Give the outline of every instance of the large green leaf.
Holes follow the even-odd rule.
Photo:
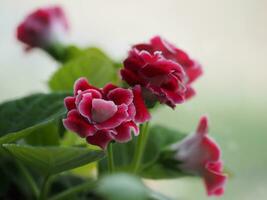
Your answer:
[[[49,175],[59,173],[68,170],[102,159],[105,155],[104,151],[98,150],[92,150],[87,148],[69,147],[36,147],[24,145],[14,144],[2,144],[3,148],[7,150],[11,154],[22,162],[30,166],[38,169],[45,175]]]
[[[139,173],[142,177],[154,179],[169,178],[173,178],[181,176],[181,172],[176,169],[169,168],[167,164],[161,162],[161,156],[165,149],[170,145],[179,141],[185,137],[185,134],[178,131],[167,128],[163,126],[156,125],[151,127],[149,131],[148,140],[144,152],[143,157],[140,168]],[[121,144],[117,143],[113,145],[114,159],[115,164],[119,170],[123,170],[129,172],[131,171],[131,166],[133,158],[135,147],[136,147],[137,137],[133,137],[133,138],[129,143]],[[106,170],[107,162],[104,158],[99,165],[99,169],[101,173],[106,173],[107,169]]]
[[[58,119],[47,124],[46,126],[40,127],[35,130],[29,135],[24,138],[27,144],[39,146],[55,146],[60,144],[59,128],[58,121]],[[60,123],[62,123],[61,121]]]
[[[0,144],[12,142],[24,137],[32,133],[39,128],[43,128],[49,123],[65,114],[65,110],[63,100],[67,94],[64,93],[53,93],[49,94],[36,94],[25,97],[17,100],[6,102],[0,105]]]
[[[61,67],[56,71],[49,81],[49,85],[52,91],[68,91],[72,90],[74,82],[81,77],[86,77],[90,83],[96,86],[101,87],[105,85],[106,83],[111,82],[115,83],[117,80],[117,73],[113,61],[100,50],[96,48],[90,48],[83,51],[79,56],[75,56],[74,58],[67,62]]]

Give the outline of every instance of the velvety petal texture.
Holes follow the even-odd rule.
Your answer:
[[[133,46],[124,62],[124,67],[121,71],[122,79],[126,81],[130,86],[140,85],[145,89],[155,95],[160,102],[168,105],[174,109],[175,104],[183,103],[185,100],[189,99],[195,95],[195,90],[191,87],[191,83],[197,79],[202,73],[202,69],[200,65],[189,57],[185,52],[158,36],[151,38],[150,43],[145,43],[137,44]]]
[[[17,28],[17,38],[26,45],[28,49],[35,47],[46,48],[55,43],[59,42],[63,36],[64,36],[68,29],[68,23],[65,15],[61,7],[55,6],[52,7],[40,8],[28,15],[24,20]]]
[[[172,145],[172,147],[175,151],[175,160],[178,160],[181,164],[178,165],[178,168],[187,173],[198,175],[203,177],[207,192],[208,195],[222,195],[224,191],[224,186],[227,178],[223,171],[223,167],[221,159],[221,152],[219,147],[217,143],[213,139],[208,136],[208,120],[206,116],[203,116],[200,120],[196,133],[188,136],[183,140],[179,143]]]
[[[68,111],[67,118],[63,120],[64,126],[70,130],[77,133],[80,137],[85,137],[88,143],[99,146],[105,150],[110,141],[121,142],[128,142],[132,137],[131,131],[133,131],[134,135],[138,135],[139,131],[136,123],[142,123],[150,119],[150,115],[142,98],[140,86],[136,86],[132,89],[128,89],[120,88],[112,84],[108,84],[103,88],[97,88],[89,84],[85,78],[79,78],[74,85],[74,96],[65,97],[65,106]]]

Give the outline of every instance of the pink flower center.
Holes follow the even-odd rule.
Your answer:
[[[117,111],[117,106],[112,101],[108,101],[101,99],[93,99],[92,104],[92,118],[94,122],[100,123],[105,121],[113,116]]]

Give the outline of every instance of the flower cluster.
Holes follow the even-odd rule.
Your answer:
[[[68,114],[66,119],[63,122],[66,128],[77,133],[82,137],[86,139],[90,144],[97,145],[105,150],[110,141],[114,140],[117,142],[128,142],[131,138],[131,130],[133,130],[134,134],[138,135],[139,131],[136,123],[142,123],[149,120],[150,116],[141,96],[141,91],[140,86],[136,86],[132,89],[128,89],[120,88],[112,84],[108,84],[102,89],[97,88],[89,84],[85,78],[81,78],[74,84],[74,96],[66,97],[65,100],[65,105],[68,110]]]
[[[206,116],[203,116],[200,120],[198,127],[195,134],[187,136],[186,138],[177,144],[172,145],[172,149],[176,152],[174,157],[179,163],[178,168],[187,173],[203,176],[207,191],[208,195],[222,195],[224,191],[224,187],[226,180],[226,175],[222,171],[221,151],[219,147],[213,139],[208,136],[208,120]]]
[[[191,87],[191,83],[199,77],[202,73],[202,69],[200,65],[189,57],[185,52],[159,37],[157,36],[152,38],[148,44],[144,43],[135,45],[131,49],[127,58],[124,62],[124,69],[121,70],[121,77],[131,86],[139,84],[144,88],[145,93],[150,93],[146,96],[154,97],[162,103],[164,103],[174,108],[176,104],[181,103],[195,95],[195,90]]]
[[[192,83],[202,75],[202,68],[200,64],[193,59],[186,53],[174,45],[158,36],[154,36],[148,43],[140,43],[132,46],[127,57],[123,62],[123,67],[120,71],[121,79],[125,81],[130,87],[123,88],[109,83],[102,88],[98,88],[93,86],[88,83],[87,79],[83,78],[78,79],[74,85],[74,94],[65,98],[65,106],[67,109],[67,116],[63,121],[65,128],[77,133],[80,137],[85,138],[88,143],[98,146],[103,149],[106,149],[109,143],[113,141],[120,143],[124,143],[132,140],[132,131],[136,137],[139,133],[139,123],[143,123],[149,121],[151,117],[147,107],[153,107],[156,101],[174,108],[178,104],[182,103],[194,96],[196,92],[192,87]],[[208,195],[219,195],[223,194],[226,177],[222,170],[221,152],[219,147],[208,135],[208,120],[205,116],[200,119],[199,125],[195,134],[187,136],[184,140],[171,146],[172,159],[179,163],[177,167],[181,170],[186,173],[203,176]],[[64,53],[65,49],[61,47],[61,36],[65,34],[68,29],[68,23],[63,11],[60,7],[40,8],[28,16],[17,28],[17,38],[26,45],[28,49],[36,47],[41,48],[45,50],[56,59],[64,63],[64,59],[59,59],[62,52]]]
[[[60,7],[55,6],[53,7],[41,8],[32,13],[26,17],[24,21],[18,26],[17,31],[17,38],[26,45],[26,49],[30,49],[35,47],[44,48],[42,49],[48,48],[62,40],[62,36],[67,32],[68,28],[68,23],[65,15],[63,11]]]

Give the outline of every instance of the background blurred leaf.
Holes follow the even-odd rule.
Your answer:
[[[98,194],[106,200],[138,200],[146,200],[148,197],[148,190],[146,187],[139,178],[132,175],[126,174],[114,174],[112,175],[103,177],[99,182],[98,185],[97,190],[97,194]]]
[[[65,175],[58,176],[56,180],[52,182],[50,194],[51,197],[48,199],[53,200],[85,200],[92,199],[96,200],[95,196],[92,193],[91,188],[94,183],[94,181],[90,179],[86,179],[80,176],[77,176],[69,174],[68,175],[64,174]],[[77,189],[79,187],[82,189]]]
[[[20,172],[18,168],[13,160],[7,157],[3,157],[3,155],[1,155],[0,162],[0,175],[1,179],[0,184],[0,199],[17,199],[18,197],[21,199],[32,199],[34,198],[32,192],[29,187],[27,183],[26,184],[23,176]]]
[[[36,94],[25,97],[17,100],[6,102],[0,105],[0,144],[11,142],[17,140],[26,136],[31,133],[38,128],[43,127],[48,123],[54,120],[59,118],[65,114],[65,109],[64,105],[63,100],[67,94],[65,93],[53,93],[49,94]]]
[[[38,169],[45,175],[49,175],[58,173],[78,167],[100,159],[104,157],[105,153],[99,150],[92,150],[87,148],[69,147],[36,147],[23,145],[13,144],[3,144],[2,146],[10,153],[15,157],[24,163],[30,165],[28,166],[34,167]]]
[[[161,154],[169,145],[177,142],[184,138],[186,135],[178,131],[167,128],[163,126],[156,125],[149,128],[149,134],[148,139],[144,153],[140,168],[139,173],[142,177],[154,179],[167,178],[173,178],[181,176],[181,172],[176,169],[171,169],[167,168],[168,166],[161,162],[160,157],[161,159]],[[134,150],[137,139],[137,137],[133,137],[133,138],[130,142],[123,144],[116,143],[113,145],[114,157],[114,162],[116,166],[121,170],[128,172],[132,171],[131,170],[131,166],[134,153]],[[107,166],[106,159],[104,159],[99,162],[99,170],[102,174],[107,172],[106,166]]]
[[[116,83],[118,78],[117,75],[117,71],[114,64],[112,60],[100,50],[96,48],[90,48],[83,51],[79,56],[75,56],[74,58],[67,62],[61,67],[56,71],[49,81],[49,87],[54,91],[69,91],[73,89],[73,85],[76,80],[81,77],[86,77],[91,84],[99,87],[103,87],[106,83],[111,82]]]

